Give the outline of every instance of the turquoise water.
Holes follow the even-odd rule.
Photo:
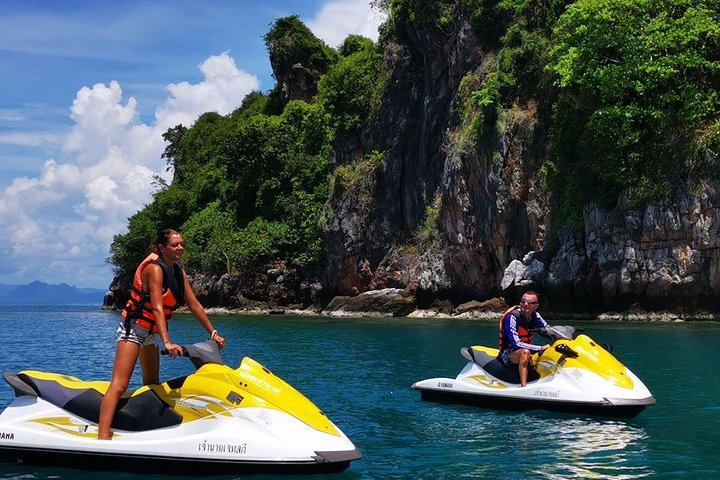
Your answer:
[[[497,326],[492,322],[421,319],[345,319],[286,317],[214,317],[212,321],[229,342],[223,355],[227,364],[237,365],[244,354],[253,358],[309,396],[351,439],[365,456],[343,473],[318,477],[330,479],[513,479],[540,478],[555,479],[720,478],[717,449],[720,426],[720,377],[716,372],[720,359],[720,323],[671,324],[575,322],[596,340],[614,345],[615,355],[643,380],[659,402],[632,420],[616,420],[543,412],[504,412],[423,402],[410,386],[414,381],[437,376],[455,376],[465,363],[458,351],[462,345],[495,343]],[[120,316],[89,306],[51,307],[0,307],[0,372],[33,368],[65,373],[88,379],[109,379],[114,355],[114,330]],[[0,479],[92,479],[99,474],[71,470],[0,465]],[[171,325],[173,341],[188,344],[207,337],[191,316],[179,316]],[[162,359],[161,376],[166,379],[191,372],[193,366],[185,359]],[[14,398],[10,386],[0,383],[0,409]],[[103,478],[113,479],[141,477],[117,473],[103,474]],[[138,369],[132,385],[139,386],[140,377]],[[174,477],[152,476],[160,480]]]

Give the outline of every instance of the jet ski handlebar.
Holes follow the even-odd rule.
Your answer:
[[[179,355],[185,357],[189,357],[190,355],[188,350],[186,346],[182,345],[180,345],[180,346],[183,352]],[[160,354],[163,355],[168,355],[169,353],[167,349],[164,348],[160,350]]]
[[[224,363],[220,354],[218,344],[213,340],[209,340],[188,345],[180,345],[183,357],[189,357],[197,369],[208,363],[224,364]],[[163,349],[159,352],[163,355],[167,355],[168,353],[167,349]]]
[[[569,345],[565,344],[559,344],[554,347],[554,348],[557,352],[570,358],[578,358],[579,354],[572,349]]]

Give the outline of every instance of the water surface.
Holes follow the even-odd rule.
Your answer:
[[[330,479],[453,479],[460,478],[515,479],[536,478],[559,479],[720,478],[716,447],[720,429],[720,379],[713,368],[720,362],[720,323],[625,323],[575,322],[598,342],[613,344],[615,355],[643,380],[659,402],[631,421],[536,411],[506,412],[423,402],[409,385],[424,378],[456,375],[465,363],[458,351],[462,345],[495,344],[497,336],[495,322],[425,319],[341,319],[271,316],[261,317],[214,316],[212,321],[229,343],[223,354],[226,363],[236,367],[243,355],[253,357],[308,396],[349,436],[365,456],[343,473],[317,477]],[[88,379],[109,379],[114,355],[115,329],[120,315],[92,306],[0,306],[0,372],[33,368],[65,373]],[[0,465],[0,479],[96,479],[97,473],[60,469]],[[190,316],[180,315],[172,320],[171,330],[174,343],[191,343],[206,339],[206,334]],[[162,359],[161,377],[167,379],[193,371],[187,359]],[[13,390],[5,384],[0,384],[0,409],[12,402]],[[140,476],[117,473],[102,474],[107,479],[136,478]],[[139,387],[139,368],[131,383]],[[159,480],[174,477],[152,476]]]

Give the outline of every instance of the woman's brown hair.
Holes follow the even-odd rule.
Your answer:
[[[151,244],[151,251],[155,253],[159,254],[158,246],[161,245],[166,246],[170,238],[174,235],[179,235],[179,232],[169,228],[164,228],[166,229],[161,230]]]

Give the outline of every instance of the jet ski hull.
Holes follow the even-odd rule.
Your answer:
[[[109,453],[79,452],[46,448],[15,448],[2,446],[0,450],[0,462],[8,464],[47,466],[95,471],[119,471],[123,472],[177,475],[225,475],[262,473],[275,474],[293,474],[336,473],[347,469],[352,461],[361,457],[356,450],[343,452],[347,460],[288,461],[235,461],[189,458],[171,458],[149,455],[132,455],[131,459],[126,453]],[[318,456],[322,457],[322,452],[318,452]],[[338,451],[331,454],[337,455]]]
[[[586,402],[539,400],[526,398],[510,397],[500,397],[492,395],[484,395],[479,393],[457,392],[452,391],[418,387],[414,385],[413,389],[420,391],[422,400],[436,403],[468,405],[483,408],[512,411],[527,410],[541,410],[598,416],[604,416],[622,418],[632,418],[644,411],[647,405],[655,403],[652,397],[634,403],[624,404],[618,401],[614,403],[609,401]]]
[[[214,417],[180,425],[143,432],[116,431],[113,441],[98,441],[96,425],[35,397],[23,396],[16,399],[0,416],[0,462],[6,463],[78,468],[88,470],[102,470],[150,473],[213,474],[272,473],[324,473],[341,471],[349,467],[351,461],[361,458],[361,454],[344,435],[329,435],[306,427],[304,423],[291,416],[275,410],[257,409],[238,409],[231,418]],[[276,433],[268,433],[264,426],[271,426]]]

